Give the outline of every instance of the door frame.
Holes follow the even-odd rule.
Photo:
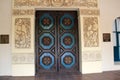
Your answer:
[[[63,8],[65,9],[59,8],[37,8],[36,7],[35,12],[39,10],[40,12],[40,10],[53,11],[77,11],[78,21],[78,33],[79,39],[78,37],[79,45],[78,44],[79,52],[79,60],[78,65],[79,63],[78,68],[79,66],[79,72],[83,71],[82,70],[82,57],[80,56],[82,56],[81,52],[82,54],[81,47],[82,47],[81,42],[81,36],[82,38],[81,34],[81,30],[80,17],[80,9],[78,8]],[[34,47],[35,57],[35,75],[37,75],[36,68],[36,64],[37,66],[36,62],[37,58],[36,59],[36,54],[37,50],[36,52],[36,47]],[[37,30],[35,30],[36,28],[35,26],[34,29],[34,36],[36,36],[36,35],[35,31]],[[34,39],[34,46],[36,46],[36,43]],[[35,13],[34,16],[36,16]],[[35,22],[35,18],[34,21]],[[33,24],[35,25],[37,24]]]

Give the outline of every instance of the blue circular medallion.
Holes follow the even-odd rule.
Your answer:
[[[39,38],[39,45],[44,49],[50,49],[54,44],[54,37],[49,33],[43,33]]]
[[[64,33],[61,37],[61,41],[60,39],[61,43],[61,44],[65,49],[72,48],[75,43],[75,39],[73,35],[74,34],[68,33]]]
[[[40,64],[43,68],[48,70],[49,69],[54,65],[54,56],[50,53],[43,53],[40,57]]]
[[[61,63],[64,67],[68,69],[72,67],[75,63],[75,56],[70,52],[65,52],[61,57]]]
[[[52,17],[47,13],[46,13],[40,18],[39,22],[40,26],[44,29],[51,29],[49,28],[53,27],[54,23],[53,24],[54,21]]]
[[[61,17],[60,21],[60,25],[65,29],[71,29],[74,25],[74,19],[71,15],[67,14],[65,14]]]

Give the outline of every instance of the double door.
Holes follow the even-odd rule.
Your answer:
[[[35,16],[35,41],[36,59],[36,74],[38,74],[44,72],[78,72],[79,70],[79,49],[78,44],[79,46],[78,33],[78,24],[77,11],[36,11]]]

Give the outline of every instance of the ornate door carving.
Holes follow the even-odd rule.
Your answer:
[[[79,71],[79,46],[78,48],[79,43],[78,38],[78,25],[77,12],[75,11],[36,11],[36,15],[35,33],[35,40],[36,58],[36,73],[38,74],[42,72],[75,72]]]

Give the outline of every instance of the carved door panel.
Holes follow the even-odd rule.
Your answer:
[[[75,11],[70,11],[66,12],[59,12],[58,21],[59,19],[58,24],[58,32],[57,30],[58,34],[58,59],[59,67],[59,71],[70,72],[74,72],[79,71],[78,56],[79,56],[78,45],[79,45],[78,41],[79,43],[78,38],[78,25],[77,12]]]
[[[78,35],[78,25],[77,12],[75,11],[36,11],[36,15],[35,20],[36,24],[35,25],[35,40],[36,58],[36,74],[43,72],[75,72],[79,71],[79,60],[78,62],[79,56],[79,49],[78,44],[79,46]]]

